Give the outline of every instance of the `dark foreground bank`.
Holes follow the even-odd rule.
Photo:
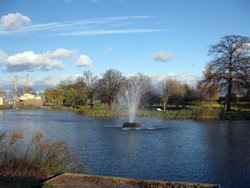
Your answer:
[[[55,188],[78,187],[101,188],[105,187],[106,188],[128,188],[126,187],[133,188],[175,188],[179,187],[186,188],[217,188],[221,187],[219,185],[211,184],[190,183],[178,182],[159,181],[155,180],[130,179],[126,178],[111,177],[105,176],[96,176],[84,174],[83,174],[64,173],[60,175],[50,179],[41,184],[41,188]]]

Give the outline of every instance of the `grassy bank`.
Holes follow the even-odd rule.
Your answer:
[[[77,113],[83,115],[91,116],[96,117],[111,117],[126,116],[127,114],[128,113],[124,111],[120,111],[104,110],[95,110],[81,109],[83,110],[78,110]]]
[[[137,116],[146,117],[154,116],[159,117],[166,119],[186,119],[209,120],[217,120],[221,119],[232,120],[250,120],[250,102],[237,102],[233,103],[232,107],[232,111],[228,112],[224,110],[224,106],[219,104],[216,102],[210,103],[210,101],[202,101],[200,102],[189,102],[182,105],[174,106],[170,107],[168,106],[166,111],[156,111],[157,108],[163,109],[162,105],[145,106],[145,111],[137,110]],[[41,109],[52,110],[69,111],[73,111],[78,113],[78,114],[96,117],[105,118],[105,117],[109,118],[112,117],[125,116],[129,115],[127,111],[118,107],[114,110],[109,110],[108,105],[104,104],[95,104],[92,110],[89,105],[87,105],[75,108],[66,106],[45,106],[42,108],[31,106],[18,106],[17,108],[21,110],[30,110]]]
[[[106,187],[107,188],[158,188],[193,188],[218,188],[221,186],[214,184],[193,183],[181,182],[173,182],[167,181],[149,180],[138,179],[128,178],[112,177],[104,176],[95,176],[93,175],[81,174],[64,173],[43,183],[42,186],[43,188],[47,188],[70,187],[83,187],[102,188]]]
[[[198,108],[189,109],[173,110],[169,110],[160,112],[154,111],[139,111],[138,115],[141,116],[147,116],[147,117],[151,116],[155,116],[160,117],[164,119],[179,119],[183,120],[184,119],[203,120],[250,120],[250,111],[232,111],[228,112],[220,109],[221,108],[214,108],[204,107],[200,108],[196,107]]]
[[[170,110],[163,111],[149,110],[143,110],[145,111],[138,110],[137,112],[137,116],[144,117],[159,117],[165,119],[179,119],[184,120],[182,119],[204,120],[220,120],[218,119],[225,120],[250,120],[250,111],[232,111],[228,112],[223,110],[220,108],[201,107],[197,107],[195,108],[186,109]],[[86,109],[82,109],[77,111],[78,114],[96,117],[110,117],[127,116],[127,112],[126,111],[122,111],[102,110],[104,109],[100,110],[92,109],[94,110]]]
[[[220,119],[220,114],[221,110],[217,108],[196,108],[192,109],[176,110],[170,111],[166,111],[162,113],[162,117],[165,119],[194,119],[207,120],[211,120]]]

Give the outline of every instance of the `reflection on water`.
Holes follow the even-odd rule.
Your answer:
[[[108,175],[139,178],[178,181],[215,183],[223,184],[223,187],[248,187],[250,184],[250,128],[247,121],[179,121],[175,120],[171,121],[166,121],[155,118],[138,118],[139,123],[143,126],[139,129],[126,129],[122,128],[122,124],[126,119],[122,118],[112,119],[99,119],[81,116],[71,112],[49,111],[44,111],[0,111],[0,131],[23,131],[25,135],[30,135],[39,130],[44,131],[48,139],[62,139],[67,140],[80,159],[86,163],[91,174]]]

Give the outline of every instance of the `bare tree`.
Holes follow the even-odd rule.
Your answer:
[[[200,95],[203,95],[203,98],[209,98],[210,102],[210,107],[212,106],[212,102],[217,98],[218,98],[219,94],[219,89],[218,85],[214,84],[216,83],[210,82],[205,82],[205,83],[201,81],[197,85],[197,93],[198,91]]]
[[[108,70],[103,74],[102,78],[98,80],[97,87],[99,95],[99,97],[106,101],[107,101],[108,105],[109,105],[109,109],[113,109],[114,108],[114,104],[115,98],[119,92],[125,82],[125,78],[122,74],[122,73],[117,70],[111,69],[109,70]]]
[[[169,97],[170,97],[177,99],[176,97],[183,94],[181,91],[182,91],[181,87],[181,83],[175,79],[171,78],[168,78],[160,82],[161,86],[161,92],[162,92],[161,96],[164,107],[164,112],[166,109],[166,105],[169,99]]]
[[[248,37],[238,36],[233,35],[224,36],[217,44],[211,46],[209,51],[209,55],[211,55],[215,58],[210,62],[208,63],[204,72],[205,82],[210,83],[217,84],[219,88],[225,92],[227,97],[226,96],[227,111],[231,111],[231,105],[233,93],[234,90],[239,90],[240,88],[244,88],[249,87],[250,83],[249,81],[250,65],[250,59],[249,52],[250,46],[250,41]]]
[[[96,87],[98,79],[97,76],[93,76],[93,74],[89,71],[85,71],[84,73],[83,71],[83,75],[82,78],[87,87],[86,90],[87,88],[87,93],[89,100],[90,98],[90,102],[91,110],[94,106],[94,98],[96,91]]]
[[[143,104],[147,103],[151,100],[154,89],[151,82],[152,82],[151,78],[141,73],[138,73],[137,75],[127,78],[123,88],[122,88],[120,92],[121,94],[119,95],[122,95],[128,91],[128,94],[137,101],[142,103]]]

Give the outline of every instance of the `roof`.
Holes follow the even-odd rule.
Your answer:
[[[26,93],[20,97],[18,98],[21,100],[31,100],[35,98],[35,96],[31,94],[27,93]]]

